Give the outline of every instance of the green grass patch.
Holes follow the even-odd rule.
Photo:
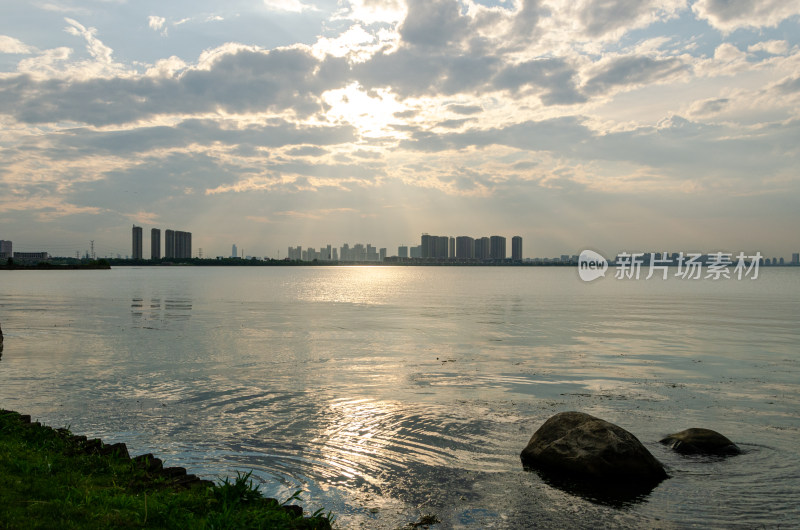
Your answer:
[[[74,436],[65,429],[56,430],[34,423],[14,412],[0,410],[0,529],[54,528],[67,529],[119,528],[280,529],[326,529],[331,527],[332,515],[319,512],[304,518],[301,508],[285,506],[297,498],[297,493],[284,503],[264,498],[253,484],[249,472],[216,484],[188,475],[180,468],[162,468],[160,460],[153,458],[130,459],[123,444],[106,445],[99,441]]]

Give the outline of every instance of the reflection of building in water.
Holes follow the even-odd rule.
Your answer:
[[[131,304],[131,312],[134,319],[153,323],[142,326],[146,328],[153,328],[158,327],[157,323],[166,323],[170,321],[180,321],[189,320],[191,316],[192,306],[192,301],[189,299],[167,299],[153,298],[148,301],[141,297],[133,297]]]

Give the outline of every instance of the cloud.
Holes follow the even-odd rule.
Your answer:
[[[406,8],[405,3],[401,0],[350,0],[341,2],[344,6],[333,18],[333,20],[344,19],[357,21],[366,24],[386,23],[391,24],[400,22],[405,18],[406,12]]]
[[[425,131],[418,131],[408,140],[401,142],[403,148],[420,151],[433,152],[463,149],[467,147],[485,147],[493,145],[504,145],[532,151],[571,151],[573,146],[591,137],[593,133],[576,117],[565,117],[539,121],[528,121],[500,128],[474,129],[456,133],[435,134]]]
[[[470,105],[450,104],[446,109],[457,114],[467,115],[471,115],[480,113],[484,110],[481,106],[477,105]]]
[[[18,39],[4,35],[0,35],[0,53],[15,54],[28,54],[33,53],[35,49],[25,44]]]
[[[313,146],[300,146],[287,151],[287,154],[293,156],[310,156],[315,157],[322,156],[328,154],[328,150],[319,147]]]
[[[443,48],[453,44],[459,44],[467,35],[468,22],[465,17],[461,16],[458,3],[451,0],[408,0],[408,14],[399,29],[403,41],[409,45],[427,48]]]
[[[74,157],[94,153],[129,155],[157,150],[185,149],[194,144],[206,146],[212,144],[235,147],[278,148],[298,144],[303,151],[295,154],[318,156],[326,152],[321,146],[348,143],[355,140],[355,130],[351,125],[329,126],[305,126],[285,121],[274,121],[267,125],[255,125],[239,127],[234,124],[228,125],[211,120],[190,119],[171,126],[140,127],[115,131],[95,131],[84,129],[65,130],[56,137],[56,145],[74,150]]]
[[[620,33],[647,26],[657,20],[661,20],[672,17],[681,9],[685,7],[685,0],[586,0],[576,5],[577,17],[583,27],[586,35],[592,38],[607,36],[614,38],[618,37]]]
[[[542,101],[545,105],[578,103],[586,101],[586,97],[577,90],[576,83],[576,71],[568,65],[564,59],[558,58],[547,58],[528,61],[507,67],[498,73],[492,83],[495,89],[506,90],[516,94],[525,88],[537,88]]]
[[[64,18],[69,25],[65,31],[75,36],[83,37],[86,41],[87,45],[87,49],[91,56],[98,62],[107,65],[113,64],[112,57],[113,50],[96,37],[97,32],[96,28],[86,28],[78,22],[70,18]]]
[[[800,92],[800,76],[798,76],[793,78],[789,78],[779,83],[776,87],[779,92],[786,94],[791,94]]]
[[[679,58],[655,58],[644,56],[631,55],[627,56],[617,57],[601,63],[595,67],[596,73],[589,78],[584,87],[587,92],[591,94],[605,93],[616,87],[630,88],[665,81],[689,69]]]
[[[693,103],[689,111],[692,116],[705,116],[717,114],[719,113],[729,106],[731,100],[728,98],[714,98],[712,99],[704,100]]]
[[[296,13],[317,9],[315,7],[303,3],[299,0],[262,0],[267,9],[274,11],[278,11]]]
[[[699,0],[692,5],[692,9],[699,18],[707,20],[712,26],[724,32],[729,33],[740,28],[752,27],[756,28],[763,27],[774,27],[787,18],[800,14],[800,3],[782,0],[762,0],[758,1],[744,0]]]
[[[148,17],[148,26],[155,31],[161,31],[164,27],[166,20],[164,17],[156,16],[152,15]]]
[[[0,81],[0,97],[15,102],[17,106],[10,110],[19,120],[30,123],[49,123],[66,120],[100,126],[133,122],[167,114],[189,114],[222,111],[235,114],[271,111],[290,110],[300,116],[306,116],[323,109],[318,95],[328,89],[337,87],[346,79],[348,68],[344,60],[330,57],[321,62],[302,49],[278,49],[267,52],[244,50],[214,55],[208,58],[204,69],[187,68],[178,77],[158,78],[145,76],[108,79],[99,77],[83,80],[53,80],[40,82],[30,77],[20,77],[13,81]],[[64,62],[68,54],[64,53],[55,58]],[[109,71],[95,70],[98,75]]]
[[[474,120],[468,118],[466,119],[451,119],[442,121],[435,124],[435,126],[448,129],[455,129],[460,128],[467,123]]]
[[[774,55],[784,55],[788,53],[789,49],[788,41],[783,40],[772,40],[768,41],[762,41],[752,45],[748,46],[748,52],[752,53],[759,52],[763,52]]]

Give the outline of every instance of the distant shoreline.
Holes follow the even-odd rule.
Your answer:
[[[42,261],[36,264],[22,263],[15,263],[11,265],[0,265],[0,270],[107,270],[117,266],[158,267],[188,266],[197,267],[295,267],[299,266],[318,267],[361,266],[365,267],[384,266],[433,267],[565,267],[578,268],[578,262],[499,260],[478,260],[422,258],[389,258],[384,261],[325,261],[317,260],[311,261],[270,259],[266,260],[234,258],[212,259],[190,258],[179,259],[143,260],[112,258],[89,261],[77,260],[73,258],[53,258],[48,261]],[[761,264],[762,268],[788,267],[798,267],[790,263],[783,264]],[[649,267],[649,262],[640,264],[643,271]],[[618,266],[617,262],[608,262],[609,268]],[[667,267],[678,267],[677,263],[668,263]]]
[[[55,263],[42,261],[36,264],[18,263],[7,264],[0,266],[0,270],[111,270],[111,265],[105,260],[98,260],[84,263]]]

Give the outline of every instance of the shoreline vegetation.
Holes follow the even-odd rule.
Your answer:
[[[10,258],[7,263],[0,266],[0,270],[107,270],[111,268],[109,261],[105,259],[86,261],[72,260],[72,262],[63,263],[56,261],[41,261],[35,264],[29,263],[16,263]]]
[[[99,440],[74,435],[67,429],[56,429],[31,421],[31,417],[0,408],[0,497],[0,528],[209,528],[330,529],[334,516],[318,511],[305,517],[301,506],[288,504],[299,499],[299,491],[283,502],[263,497],[247,473],[217,484],[186,473],[183,467],[163,467],[161,460],[149,454],[131,458],[124,443],[106,444]]]

